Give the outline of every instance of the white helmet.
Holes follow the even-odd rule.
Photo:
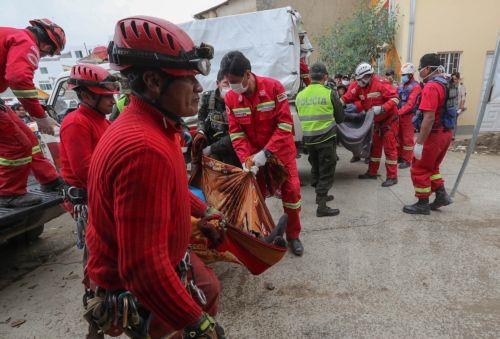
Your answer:
[[[361,62],[356,68],[355,72],[355,76],[356,80],[362,79],[364,75],[371,74],[375,73],[373,67],[369,64],[365,62]]]
[[[414,74],[415,72],[415,66],[411,63],[406,63],[402,65],[401,70],[401,74]]]

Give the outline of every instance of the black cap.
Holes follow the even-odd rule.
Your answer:
[[[430,66],[437,67],[441,65],[441,62],[439,56],[435,53],[428,53],[421,57],[420,62],[419,69],[421,69]]]
[[[328,74],[328,72],[325,65],[324,64],[320,62],[317,62],[313,64],[310,69],[310,75],[313,81],[314,80],[320,80],[324,77],[323,76]]]

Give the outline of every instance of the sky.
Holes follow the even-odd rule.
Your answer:
[[[181,23],[193,20],[193,15],[225,1],[223,0],[88,0],[79,1],[63,0],[0,0],[0,26],[23,28],[29,25],[28,20],[38,18],[48,18],[62,27],[65,31],[67,38],[67,47],[86,45],[106,45],[113,35],[115,24],[119,19],[134,15],[147,15],[159,17],[175,23]]]

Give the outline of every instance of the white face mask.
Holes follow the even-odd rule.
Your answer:
[[[347,87],[349,85],[349,81],[345,80],[340,81],[343,83],[341,84]]]
[[[221,98],[223,98],[224,99],[226,94],[232,89],[225,87],[223,87],[219,90]]]
[[[230,88],[235,92],[239,94],[242,94],[246,92],[248,88],[248,86],[243,86],[242,83],[238,83],[236,84],[229,84]]]

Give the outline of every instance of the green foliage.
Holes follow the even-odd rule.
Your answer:
[[[384,52],[392,47],[394,42],[397,26],[397,15],[394,11],[391,15],[387,9],[368,6],[363,2],[360,2],[359,6],[352,15],[344,20],[337,23],[325,34],[316,38],[319,49],[319,59],[326,64],[330,74],[338,73],[347,74],[353,73],[356,65],[363,61],[370,62],[377,59],[380,53]]]

